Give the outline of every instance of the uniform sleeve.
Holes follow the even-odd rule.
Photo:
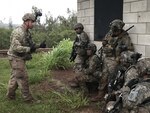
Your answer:
[[[127,48],[129,50],[134,50],[133,45],[131,41],[131,39],[129,35],[127,33],[123,38],[123,43]]]
[[[89,39],[88,35],[84,32],[82,32],[80,36],[80,39],[77,43],[76,41],[76,45],[80,46],[84,46],[83,47],[87,45],[89,43]]]
[[[30,51],[30,47],[24,46],[22,46],[21,41],[22,37],[23,39],[24,34],[22,33],[21,32],[21,31],[17,29],[18,30],[14,30],[11,35],[11,46],[13,51],[15,52],[22,53],[26,53]]]
[[[96,71],[97,67],[97,63],[99,63],[99,60],[95,54],[93,57],[93,58],[90,59],[88,69],[87,67],[84,71],[86,75],[87,74],[88,76],[88,74],[92,74]]]

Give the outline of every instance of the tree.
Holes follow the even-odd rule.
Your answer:
[[[11,16],[9,19],[9,29],[12,29],[13,28],[13,24]]]

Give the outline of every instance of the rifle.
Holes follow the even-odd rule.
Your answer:
[[[76,51],[76,47],[75,43],[78,42],[78,41],[79,40],[77,36],[75,40],[73,43],[73,45],[70,57],[69,60],[70,58],[70,62],[74,62],[75,59],[77,55]]]
[[[107,106],[106,111],[106,113],[119,113],[121,108],[122,108],[122,92],[118,97],[114,104],[115,105],[109,106]]]
[[[105,47],[108,43],[108,41],[107,40],[103,40],[102,43],[102,47],[98,50],[98,54],[100,54],[99,58],[100,60],[100,66],[102,72],[103,69],[103,47]]]
[[[120,37],[126,34],[126,32],[130,30],[130,29],[134,27],[134,25],[132,25],[132,26],[125,30],[126,31],[118,35],[120,36],[116,37],[118,38],[116,39],[115,40],[112,45],[113,45],[112,48],[113,46],[113,50],[115,54],[115,48],[117,47],[119,38]],[[123,45],[125,47],[122,48],[121,46],[120,48],[125,50],[127,47]]]
[[[118,90],[123,86],[124,82],[124,75],[125,69],[121,69],[123,68],[119,65],[116,69],[113,75],[111,75],[112,77],[110,81],[109,80],[108,89],[109,94],[110,93],[115,90]]]

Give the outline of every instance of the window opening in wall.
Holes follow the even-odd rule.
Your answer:
[[[94,21],[94,40],[97,41],[101,41],[104,37],[107,32],[108,32],[109,28],[109,24],[112,20],[117,19],[121,19],[122,21],[123,11],[123,0],[95,0],[95,1],[94,5],[95,4],[94,14],[95,12],[94,16],[95,14]]]

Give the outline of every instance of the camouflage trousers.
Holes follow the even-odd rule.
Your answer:
[[[17,58],[13,58],[9,60],[12,71],[11,69],[11,75],[8,85],[7,97],[10,99],[15,99],[15,92],[19,86],[20,90],[21,88],[22,95],[24,99],[24,101],[29,101],[33,99],[33,98],[29,90],[28,78],[27,71],[25,64],[25,61],[21,59]]]
[[[114,75],[113,74],[117,66],[117,63],[114,57],[106,57],[104,60],[104,64],[102,74],[101,72],[102,75],[101,76],[99,89],[102,91],[102,90],[106,90],[107,85],[110,80],[112,76],[110,75]]]
[[[120,113],[150,113],[150,108],[147,106],[142,106],[144,107],[139,107],[132,109],[123,108]]]
[[[75,60],[74,72],[76,73],[80,73],[81,72],[85,62],[85,58],[86,60],[85,56],[83,56],[77,55],[76,59]]]

